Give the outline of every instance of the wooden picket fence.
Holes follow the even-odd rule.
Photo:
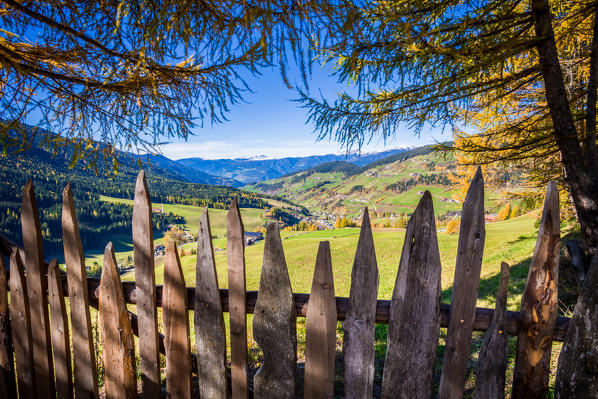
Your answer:
[[[143,171],[138,177],[135,194],[132,235],[134,248],[135,282],[120,282],[112,244],[105,248],[102,279],[88,278],[70,184],[63,191],[62,225],[66,273],[59,269],[56,260],[44,263],[39,217],[32,181],[24,187],[22,212],[23,248],[1,236],[0,251],[10,257],[9,277],[0,266],[0,398],[97,398],[99,389],[90,313],[90,305],[98,309],[104,371],[103,390],[108,398],[158,398],[164,396],[159,354],[165,354],[165,396],[171,398],[191,398],[195,377],[201,398],[294,398],[297,391],[296,317],[306,317],[304,398],[333,398],[337,319],[343,321],[344,393],[347,398],[372,398],[374,381],[374,324],[388,324],[388,343],[381,390],[382,398],[432,398],[440,327],[448,327],[438,397],[462,398],[473,331],[487,331],[479,357],[475,393],[478,398],[502,397],[504,392],[508,334],[518,336],[512,398],[541,398],[547,394],[552,341],[563,341],[570,319],[557,318],[557,283],[560,239],[558,193],[554,184],[549,185],[520,313],[506,311],[509,266],[503,263],[495,310],[476,308],[485,235],[483,178],[479,169],[470,186],[463,208],[451,305],[441,304],[441,267],[431,193],[426,192],[408,222],[392,300],[377,300],[378,270],[368,211],[364,212],[352,272],[349,298],[335,297],[329,242],[320,242],[310,294],[292,292],[277,223],[269,223],[267,227],[259,292],[246,292],[243,222],[235,200],[227,216],[228,290],[219,290],[207,208],[203,212],[199,228],[195,288],[186,287],[175,244],[167,244],[163,286],[155,285],[151,202]],[[253,336],[264,353],[263,365],[249,384],[246,313],[253,313]],[[223,312],[229,312],[231,360],[229,372]],[[195,353],[191,352],[188,311],[194,311]],[[163,332],[159,333],[157,306],[163,309]],[[134,334],[138,336],[139,358],[136,357]],[[126,304],[136,304],[136,315],[127,309]],[[70,313],[64,297],[69,296]]]

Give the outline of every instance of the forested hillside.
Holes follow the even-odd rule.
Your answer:
[[[368,206],[377,223],[395,226],[399,220],[406,221],[406,216],[411,215],[424,190],[429,190],[433,196],[435,213],[439,219],[458,218],[461,208],[461,192],[451,179],[457,172],[457,163],[451,153],[436,153],[433,146],[425,146],[399,153],[361,167],[345,162],[329,162],[304,171],[291,174],[277,179],[245,186],[250,190],[282,198],[290,198],[308,208],[316,215],[315,219],[323,224],[334,224],[336,218],[344,216],[358,218],[364,206]],[[498,189],[489,185],[486,194],[486,212],[495,213],[509,201]],[[510,185],[518,180],[509,177]]]
[[[130,234],[131,228],[132,207],[130,205],[100,201],[100,195],[129,199],[133,199],[136,177],[139,169],[135,161],[128,164],[122,163],[116,176],[110,179],[102,175],[98,176],[94,172],[79,165],[69,170],[69,158],[63,154],[53,157],[47,151],[37,148],[14,155],[0,155],[0,231],[17,242],[21,242],[21,228],[19,219],[21,204],[22,189],[29,178],[33,179],[42,225],[45,253],[49,255],[60,255],[62,251],[60,218],[61,212],[62,191],[68,180],[72,183],[84,248],[92,246],[98,242],[98,237],[124,233]],[[153,166],[147,174],[147,178],[153,202],[184,204],[222,209],[228,208],[233,197],[238,197],[240,206],[247,208],[266,208],[267,204],[261,195],[223,186],[212,186],[171,180],[175,176],[166,169]],[[167,225],[174,223],[182,223],[181,217],[173,214],[154,213],[155,228],[164,230]]]

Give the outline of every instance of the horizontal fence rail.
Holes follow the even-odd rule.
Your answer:
[[[474,331],[483,332],[487,330],[494,313],[494,309],[477,307],[475,313],[475,318],[473,326]],[[382,300],[378,299],[376,308],[375,321],[379,324],[389,324],[391,300]],[[552,333],[552,339],[561,343],[564,339],[571,319],[566,317],[558,317]],[[306,317],[307,313],[310,294],[304,293],[293,293],[297,317]],[[507,331],[509,335],[516,336],[520,330],[520,312],[512,311],[507,311]],[[136,287],[134,282],[122,281],[122,286],[125,300],[127,304],[137,304],[136,293]],[[335,297],[337,314],[337,320],[344,321],[346,317],[349,301],[349,297]],[[87,277],[90,301],[97,302],[99,298],[99,292],[100,278]],[[0,250],[3,255],[9,256],[12,248],[21,248],[0,233]],[[246,313],[253,314],[259,291],[246,291]],[[441,327],[449,327],[450,304],[440,303]],[[195,287],[186,287],[187,295],[187,310],[192,311],[195,300]],[[223,312],[228,312],[229,293],[227,289],[220,289]],[[156,286],[157,306],[161,308],[163,285]],[[68,284],[64,275],[63,282],[64,296],[68,296]]]

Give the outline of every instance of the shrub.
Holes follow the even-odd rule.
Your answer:
[[[459,227],[460,219],[453,219],[449,221],[447,225],[446,234],[451,234],[451,235],[455,234],[459,231]]]

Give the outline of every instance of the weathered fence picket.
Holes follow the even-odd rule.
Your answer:
[[[10,259],[10,269],[11,271],[9,280],[11,303],[11,326],[18,387],[19,399],[35,399],[36,395],[34,375],[33,352],[32,332],[31,328],[29,299],[27,291],[27,285],[21,258],[20,250],[16,249],[12,252]]]
[[[505,388],[506,372],[508,361],[508,336],[506,330],[506,313],[508,290],[509,276],[510,272],[508,263],[502,262],[499,285],[497,292],[495,311],[489,327],[485,334],[484,340],[478,356],[478,363],[476,375],[476,384],[474,394],[474,399],[503,399],[505,394],[504,392]]]
[[[450,319],[447,336],[439,389],[439,399],[460,399],[463,395],[468,362],[470,355],[470,349],[480,277],[485,239],[484,202],[484,184],[481,168],[478,167],[467,193],[466,198],[463,204],[452,293]]]
[[[8,301],[8,283],[6,275],[6,269],[4,261],[0,255],[0,397],[5,398],[14,398],[17,396],[15,376],[11,328],[10,325],[10,313]]]
[[[256,399],[285,398],[295,398],[296,384],[295,378],[297,365],[296,309],[293,299],[292,291],[278,226],[277,222],[269,222],[267,226],[260,282],[253,322],[253,334],[254,338],[264,353],[264,361],[254,378],[254,395]]]
[[[194,324],[197,353],[202,355],[197,357],[198,383],[200,397],[204,398],[225,399],[228,393],[226,370],[226,334],[223,316],[223,312],[214,257],[211,230],[207,206],[202,213],[198,234],[196,269],[196,278],[194,308]]]
[[[551,342],[568,338],[559,361],[556,389],[559,398],[594,394],[598,379],[587,367],[598,355],[584,329],[585,313],[596,306],[585,298],[598,280],[598,255],[587,278],[568,333],[569,319],[556,317],[556,304],[560,235],[557,187],[552,183],[548,186],[539,233],[522,301],[522,313],[506,311],[509,269],[503,262],[495,310],[475,308],[484,240],[483,205],[483,178],[478,169],[464,203],[451,305],[440,303],[441,269],[431,193],[425,192],[408,223],[391,301],[377,300],[378,272],[369,214],[365,209],[352,272],[349,298],[335,297],[329,244],[321,241],[314,271],[311,294],[293,293],[277,223],[268,223],[259,291],[246,292],[243,224],[236,198],[227,215],[227,244],[228,290],[219,289],[207,208],[203,210],[198,235],[195,287],[186,287],[175,243],[168,243],[164,272],[164,286],[155,286],[151,204],[144,172],[138,175],[133,216],[133,236],[137,282],[121,282],[112,244],[106,246],[102,279],[86,278],[84,258],[70,183],[64,188],[62,221],[66,276],[54,260],[48,265],[43,260],[38,212],[31,180],[24,188],[22,217],[25,261],[23,266],[19,246],[0,234],[0,253],[10,256],[10,277],[7,285],[4,267],[0,257],[0,397],[22,397],[96,398],[98,390],[89,306],[98,307],[103,354],[105,395],[109,398],[160,397],[159,352],[166,355],[166,396],[173,398],[193,397],[192,373],[197,372],[201,398],[248,398],[247,334],[246,313],[253,313],[254,337],[264,354],[263,365],[253,379],[254,398],[295,397],[297,364],[296,316],[307,317],[304,398],[331,398],[334,394],[336,324],[343,320],[344,395],[348,398],[370,398],[373,393],[375,323],[388,323],[388,342],[381,393],[383,398],[425,398],[433,395],[433,377],[440,326],[449,328],[438,397],[461,398],[472,330],[487,331],[478,361],[475,398],[504,398],[508,335],[519,335],[512,398],[544,397],[547,387]],[[231,368],[230,389],[226,372],[226,341],[223,312],[230,312]],[[70,345],[65,296],[70,296],[74,370],[70,370]],[[140,393],[137,389],[136,360],[133,334],[140,336]],[[188,312],[193,309],[197,355],[191,353]],[[163,307],[164,336],[157,329],[157,307]],[[136,304],[139,316],[127,310],[126,303]],[[11,368],[13,355],[17,370]]]
[[[343,324],[344,334],[343,347],[344,359],[345,397],[349,399],[354,398],[371,398],[373,394],[374,364],[374,343],[376,304],[379,278],[368,208],[366,207],[363,214],[360,234],[351,275],[351,282],[349,302],[346,319]]]
[[[434,365],[436,360],[440,322],[441,267],[432,199],[430,192],[426,191],[408,222],[403,248],[393,292],[389,318],[387,351],[383,376],[382,391],[382,398],[430,398],[432,394]],[[412,375],[418,378],[408,378]]]
[[[227,255],[228,275],[230,330],[231,360],[231,391],[233,399],[244,399],[248,397],[247,341],[245,264],[244,251],[244,230],[237,200],[235,197],[227,216]]]
[[[547,190],[535,250],[531,261],[526,284],[521,303],[521,327],[518,335],[513,384],[512,399],[524,399],[545,398],[548,391],[548,385],[550,370],[550,359],[552,344],[551,332],[556,321],[558,306],[558,274],[560,241],[560,226],[558,188],[554,182],[549,182]]]
[[[32,180],[29,179],[23,190],[21,219],[24,253],[24,264],[28,270],[26,275],[31,321],[31,329],[33,336],[33,354],[36,396],[40,399],[46,398],[51,399],[55,397],[54,373],[52,362],[52,353],[48,309],[46,269],[43,256],[41,227],[36,199]]]
[[[98,386],[96,364],[96,358],[93,345],[93,338],[91,324],[89,294],[84,256],[71,185],[68,183],[63,191],[62,224],[64,255],[68,285],[68,289],[71,323],[73,327],[72,336],[73,355],[74,379],[74,392],[77,399],[93,399],[98,397]]]
[[[58,266],[57,260],[53,258],[48,268],[48,294],[50,310],[50,324],[52,331],[52,348],[53,350],[57,397],[61,399],[73,398],[73,385],[71,364],[70,343],[68,319],[63,290],[61,272]]]
[[[135,190],[132,224],[132,232],[137,304],[137,314],[139,326],[139,347],[141,380],[142,390],[145,398],[152,399],[161,398],[160,375],[160,356],[158,338],[158,322],[157,317],[153,237],[152,207],[144,171],[141,171],[137,178]]]
[[[108,243],[105,250],[102,274],[99,294],[100,332],[102,339],[102,347],[104,370],[105,391],[107,399],[137,399],[135,346],[131,325],[125,303],[120,278],[118,272],[112,243]]]
[[[331,259],[330,246],[328,241],[323,241],[319,245],[306,318],[306,335],[304,393],[305,398],[332,398],[334,393],[335,359],[337,315]]]
[[[166,397],[174,399],[190,399],[192,395],[191,388],[191,358],[189,330],[189,320],[187,310],[187,300],[184,277],[175,243],[171,240],[166,247],[164,274],[164,285],[162,301],[166,357]]]

